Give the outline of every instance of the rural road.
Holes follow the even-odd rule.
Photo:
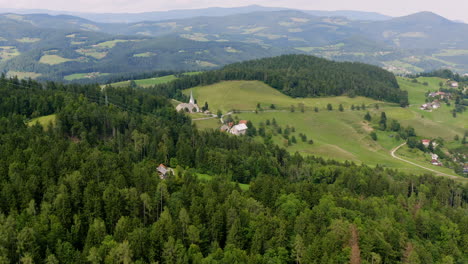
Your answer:
[[[438,175],[440,175],[448,177],[454,179],[458,179],[461,177],[457,176],[448,174],[437,171],[430,168],[425,167],[417,164],[413,162],[406,160],[397,156],[396,156],[395,152],[403,146],[406,145],[406,142],[398,146],[391,150],[391,153],[392,157],[399,160],[413,165],[427,170],[435,173]]]

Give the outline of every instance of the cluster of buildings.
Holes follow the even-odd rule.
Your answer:
[[[434,92],[430,93],[429,94],[428,96],[433,98],[438,97],[441,99],[449,98],[451,94],[449,93],[447,93],[439,91],[438,92]]]
[[[421,110],[432,111],[433,109],[437,109],[441,107],[441,105],[440,100],[449,99],[451,98],[451,94],[445,92],[439,91],[435,92],[432,92],[427,95],[429,96],[427,97],[432,98],[433,101],[422,105],[420,107]],[[456,87],[458,87],[458,84],[459,83],[453,82],[449,85],[457,85]]]
[[[227,132],[237,136],[241,135],[245,135],[248,129],[247,123],[249,122],[246,120],[240,120],[237,125],[233,125],[235,124],[232,122],[230,122],[222,126],[220,129],[223,132]]]
[[[437,109],[441,107],[441,105],[439,101],[440,100],[436,100],[430,103],[426,103],[422,105],[421,105],[420,109],[422,110],[431,111],[434,109]]]
[[[437,166],[443,166],[443,165],[439,160],[439,158],[437,154],[431,153],[431,164]],[[430,146],[431,143],[433,147],[437,147],[438,144],[435,142],[428,139],[425,139],[421,140],[421,142],[426,148]]]

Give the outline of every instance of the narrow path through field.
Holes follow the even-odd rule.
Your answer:
[[[410,161],[404,159],[399,157],[395,154],[402,146],[406,145],[406,142],[398,146],[391,150],[391,153],[392,157],[399,160],[413,165],[427,170],[435,173],[438,175],[440,175],[448,177],[454,179],[459,179],[462,177],[444,173],[434,170],[430,168],[425,167]]]

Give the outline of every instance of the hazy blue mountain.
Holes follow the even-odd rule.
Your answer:
[[[135,23],[99,23],[83,18],[65,15],[30,14],[26,15],[10,14],[0,15],[0,71],[40,73],[42,78],[58,79],[76,73],[95,72],[117,74],[132,70],[148,71],[165,68],[173,70],[188,70],[210,68],[250,58],[264,57],[287,53],[305,53],[341,61],[356,61],[375,64],[398,73],[411,73],[437,69],[442,67],[465,73],[468,69],[468,25],[451,21],[430,12],[423,12],[403,17],[377,21],[354,20],[343,17],[316,16],[298,10],[282,10],[276,11],[243,13],[225,16],[206,16],[158,21],[146,21]]]
[[[358,20],[379,21],[388,20],[392,18],[392,17],[375,12],[356,11],[348,10],[327,11],[311,10],[309,11],[304,11],[304,12],[315,16],[330,17],[345,17],[351,20]]]
[[[165,11],[161,11],[137,13],[91,13],[79,12],[59,11],[40,9],[22,9],[0,8],[0,13],[32,14],[67,15],[75,16],[101,23],[134,23],[144,21],[159,21],[177,19],[183,19],[204,16],[224,16],[257,12],[267,12],[285,10],[294,10],[289,8],[275,7],[267,7],[256,5],[249,5],[249,6],[229,8],[216,7],[199,9],[185,9]],[[338,17],[345,17],[352,20],[373,20],[377,21],[390,19],[391,17],[374,12],[354,11],[345,10],[331,11],[307,10],[300,10],[315,16]]]

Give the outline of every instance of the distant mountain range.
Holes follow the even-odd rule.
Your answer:
[[[120,74],[164,70],[204,70],[247,59],[266,57],[289,53],[305,53],[342,61],[358,61],[378,65],[394,72],[403,74],[446,68],[463,73],[468,72],[468,24],[451,21],[431,12],[423,12],[403,17],[391,18],[376,14],[351,11],[329,12],[286,10],[252,6],[241,8],[224,8],[214,16],[202,16],[208,9],[165,12],[166,16],[190,16],[194,17],[156,21],[141,21],[133,23],[104,23],[69,15],[27,14],[0,14],[0,70],[25,77],[35,77],[41,79],[91,81]]]
[[[250,5],[250,6],[227,8],[216,7],[200,9],[186,9],[166,11],[161,11],[138,13],[90,13],[78,12],[58,11],[42,9],[22,9],[0,8],[0,13],[33,14],[66,15],[75,16],[101,23],[134,23],[144,21],[160,21],[174,19],[181,19],[205,16],[224,16],[257,12],[266,12],[288,10],[293,10],[293,9],[277,7],[267,7],[256,5]],[[320,11],[300,10],[306,13],[313,15],[334,17],[341,16],[354,20],[370,20],[374,21],[391,19],[391,17],[374,12],[354,11],[341,10],[337,11]]]

